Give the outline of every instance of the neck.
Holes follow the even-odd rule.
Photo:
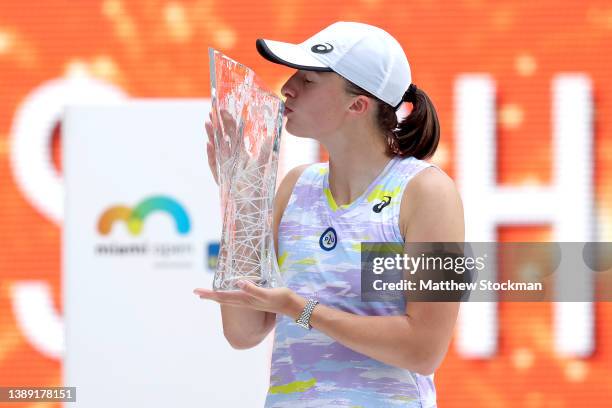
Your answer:
[[[329,154],[329,188],[338,206],[349,204],[359,197],[382,171],[393,157],[386,153],[386,141],[380,133],[369,133],[369,136],[358,137],[354,134],[341,137],[333,138],[334,143],[328,143],[324,144]]]

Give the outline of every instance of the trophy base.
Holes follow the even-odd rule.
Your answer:
[[[239,281],[243,280],[247,280],[260,287],[269,288],[276,287],[269,284],[272,283],[267,279],[262,279],[261,277],[253,275],[245,275],[243,276],[235,276],[226,278],[223,283],[220,287],[214,287],[213,290],[218,291],[236,291],[241,289],[235,284]]]

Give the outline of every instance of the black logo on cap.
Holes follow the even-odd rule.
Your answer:
[[[327,43],[323,43],[325,44],[317,44],[311,47],[311,50],[313,53],[324,54],[331,52],[334,48],[331,44]]]

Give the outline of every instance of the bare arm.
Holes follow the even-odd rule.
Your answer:
[[[459,303],[408,302],[405,315],[391,316],[362,316],[342,311],[323,305],[317,305],[311,317],[312,326],[353,350],[385,363],[407,369],[425,375],[432,374],[442,361],[447,351],[451,338],[459,307]],[[406,242],[464,242],[464,223],[462,202],[452,180],[446,175],[433,168],[428,168],[419,173],[409,184],[405,190],[400,213],[400,226]],[[286,313],[290,316],[297,319],[305,304],[305,299],[295,295]]]
[[[260,343],[270,332],[274,328],[277,314],[244,307],[225,305],[220,305],[222,316],[224,334],[231,346],[237,349],[244,349],[253,347]],[[279,186],[274,200],[273,215],[273,228],[275,251],[278,255],[278,230],[281,218],[296,182],[306,165],[295,168],[288,173]]]

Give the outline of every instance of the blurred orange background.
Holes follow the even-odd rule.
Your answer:
[[[83,72],[121,88],[132,97],[206,98],[210,96],[207,48],[211,46],[254,69],[276,93],[293,70],[264,61],[255,50],[256,37],[300,42],[334,21],[360,21],[379,26],[401,41],[411,64],[414,83],[427,92],[436,105],[442,128],[442,141],[433,161],[453,177],[455,161],[453,87],[458,74],[485,73],[494,78],[497,88],[498,183],[509,185],[545,185],[551,181],[551,81],[555,74],[571,72],[588,76],[594,88],[594,181],[598,241],[612,241],[612,21],[612,3],[604,1],[425,1],[390,1],[368,0],[345,2],[302,0],[249,2],[232,0],[162,1],[37,1],[0,2],[0,271],[0,385],[61,386],[61,361],[43,356],[26,340],[15,319],[10,289],[19,281],[33,280],[46,282],[52,288],[55,308],[61,316],[61,227],[36,210],[18,185],[11,164],[11,135],[15,114],[30,93],[48,81]],[[612,304],[596,304],[596,352],[586,359],[564,359],[554,353],[551,304],[499,304],[499,351],[493,358],[474,361],[459,357],[453,346],[435,377],[440,407],[607,407],[612,386]],[[498,241],[550,241],[550,226],[499,227]],[[61,127],[53,140],[50,160],[61,173]],[[36,405],[10,404],[15,407]]]

